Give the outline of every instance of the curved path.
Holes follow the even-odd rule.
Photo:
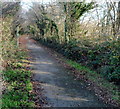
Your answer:
[[[34,43],[33,41],[29,40],[27,44],[27,47],[30,51],[30,55],[32,56],[33,60],[31,65],[33,70],[34,75],[34,79],[35,81],[39,81],[41,83],[42,87],[44,90],[43,92],[47,99],[48,104],[43,106],[46,107],[82,107],[105,107],[108,106],[101,101],[98,100],[98,99],[92,91],[87,90],[85,86],[86,86],[85,83],[79,81],[74,79],[74,77],[70,74],[71,72],[67,70],[61,65],[59,64],[55,58],[48,53],[45,48],[41,46]]]

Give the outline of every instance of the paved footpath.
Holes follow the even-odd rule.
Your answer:
[[[43,92],[47,99],[48,104],[43,106],[46,107],[82,107],[106,107],[108,106],[101,101],[95,96],[94,92],[87,90],[85,86],[86,86],[85,83],[79,81],[74,79],[74,77],[70,74],[71,72],[67,70],[61,65],[57,62],[55,58],[51,56],[45,48],[41,46],[34,43],[33,41],[29,40],[27,44],[27,48],[31,51],[30,52],[31,57],[32,55],[33,61],[31,64],[33,70],[34,76],[34,80],[37,81],[41,82],[42,87],[44,90]]]

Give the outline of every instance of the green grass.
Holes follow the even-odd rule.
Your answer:
[[[28,71],[21,69],[17,69],[11,70],[13,69],[9,69],[3,72],[4,76],[4,80],[6,80],[8,82],[14,82],[15,80],[19,82],[24,82],[28,79],[29,79],[31,75],[30,71]]]
[[[5,92],[3,99],[2,100],[3,105],[2,103],[2,107],[4,108],[19,107],[32,107],[34,105],[33,102],[29,101],[29,93],[25,91],[16,90],[18,91],[13,90],[9,90],[6,94]]]
[[[32,84],[30,79],[31,77],[31,72],[26,70],[27,69],[21,69],[22,63],[16,63],[12,64],[12,66],[14,68],[15,66],[15,69],[13,69],[11,67],[6,67],[8,68],[4,71],[3,71],[2,75],[3,73],[3,78],[6,82],[7,84],[7,88],[4,94],[3,93],[2,102],[2,108],[6,108],[19,107],[34,107],[34,102],[29,100],[31,99],[29,98],[32,98],[32,93],[31,95],[32,88]]]
[[[71,60],[67,60],[67,63],[71,65],[73,66],[71,67],[77,68],[75,69],[79,70],[91,73],[91,74],[95,74],[97,73],[93,71],[86,67],[81,65],[81,64],[76,63],[76,62]]]
[[[107,90],[111,95],[112,99],[117,101],[120,102],[120,93],[117,86],[110,82],[105,79],[102,75],[97,73],[98,72],[93,71],[90,69],[89,68],[77,63],[77,62],[69,60],[65,60],[67,61],[65,62],[74,68],[79,71],[80,74],[84,74],[89,80],[94,82],[98,85],[96,86],[99,86]]]

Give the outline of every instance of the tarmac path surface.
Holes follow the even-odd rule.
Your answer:
[[[28,40],[27,47],[27,48],[30,52],[30,54],[33,59],[31,65],[32,69],[33,69],[32,71],[34,75],[33,79],[36,81],[38,81],[41,83],[41,87],[44,89],[43,92],[46,97],[47,102],[48,104],[46,105],[45,103],[44,107],[106,107],[108,106],[98,99],[98,98],[93,92],[87,89],[86,89],[85,85],[86,86],[84,82],[73,79],[75,78],[70,74],[71,72],[66,69],[61,65],[57,61],[54,57],[50,55],[46,49],[44,47],[37,44],[30,40]]]

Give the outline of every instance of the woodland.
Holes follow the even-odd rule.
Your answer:
[[[1,51],[0,58],[1,66],[4,68],[1,71],[3,84],[2,88],[3,92],[2,101],[2,108],[7,107],[6,108],[22,106],[25,107],[34,107],[35,104],[33,98],[34,94],[32,93],[33,85],[31,79],[32,72],[26,68],[26,65],[22,62],[28,58],[28,51],[23,49],[19,47],[19,37],[23,35],[29,35],[29,38],[36,40],[39,43],[50,48],[60,54],[66,59],[66,63],[78,70],[89,79],[97,84],[97,86],[101,87],[107,91],[114,106],[120,106],[120,2],[112,2],[114,1],[107,2],[106,0],[102,3],[94,2],[86,2],[85,0],[81,0],[81,2],[53,2],[47,3],[31,2],[26,4],[28,10],[24,10],[21,1],[5,2],[0,2],[1,9],[0,16],[1,26],[0,47]]]

